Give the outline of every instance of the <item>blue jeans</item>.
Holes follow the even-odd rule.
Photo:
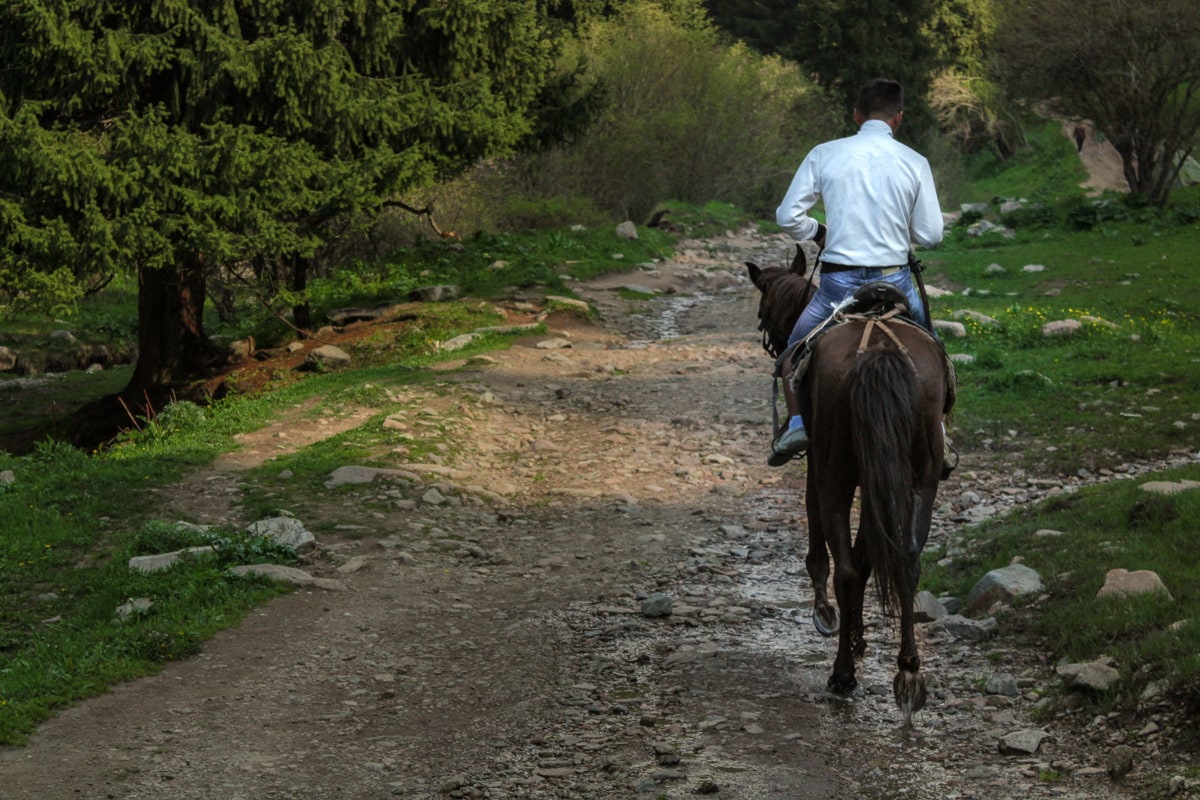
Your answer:
[[[884,281],[897,287],[906,295],[911,317],[923,327],[926,323],[925,309],[908,267],[901,267],[898,271],[883,276],[880,268],[858,268],[821,275],[820,285],[814,297],[806,307],[797,321],[789,338],[789,345],[801,340],[831,314],[834,307],[849,297],[864,284],[875,281]]]

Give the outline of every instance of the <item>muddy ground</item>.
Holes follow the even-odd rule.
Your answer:
[[[807,622],[811,591],[801,561],[805,535],[801,464],[772,470],[764,463],[771,424],[768,364],[754,329],[756,297],[740,263],[786,264],[789,247],[779,238],[741,234],[685,246],[675,260],[579,289],[600,312],[592,323],[564,314],[548,318],[550,332],[483,359],[450,363],[440,384],[402,391],[417,410],[394,424],[451,426],[458,445],[444,456],[415,465],[396,452],[393,464],[418,478],[335,489],[289,509],[319,534],[320,548],[303,566],[315,575],[340,581],[342,589],[302,589],[274,601],[205,645],[201,654],[63,712],[43,726],[27,747],[0,750],[0,799],[119,798],[123,800],[384,798],[677,798],[706,794],[722,798],[1139,798],[1164,785],[1181,769],[1165,711],[1147,706],[1145,721],[1094,720],[1085,710],[1034,717],[1037,693],[1056,681],[1044,655],[1014,639],[1018,618],[1003,617],[997,639],[974,644],[921,634],[921,651],[935,689],[913,735],[904,734],[890,695],[896,640],[890,622],[872,613],[858,693],[844,700],[824,691],[835,647]],[[162,494],[162,518],[246,523],[237,504],[249,467],[337,431],[361,424],[366,413],[301,423],[297,413],[244,438],[241,449]],[[964,453],[961,469],[941,489],[934,542],[946,545],[968,504],[1007,507],[1034,500],[1060,483],[1028,480],[982,453]],[[1134,772],[1117,782],[1105,772],[1106,758],[1127,727],[1162,722],[1138,742]],[[1002,754],[998,740],[1017,729],[1048,734],[1034,755]],[[988,695],[983,686],[998,671],[1014,675],[1022,694]],[[641,601],[659,593],[673,599],[670,616],[645,616]],[[622,300],[621,285],[665,292],[655,301]]]

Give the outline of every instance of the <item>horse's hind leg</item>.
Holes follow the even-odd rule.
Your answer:
[[[906,606],[902,607],[901,616],[902,642],[897,662],[899,670],[894,679],[893,686],[895,700],[904,715],[904,729],[912,730],[912,715],[924,707],[927,697],[926,678],[920,671],[920,660],[915,641],[913,629],[912,603],[908,602]]]
[[[913,601],[919,581],[920,571],[920,554],[928,535],[932,518],[932,508],[936,495],[936,484],[930,482],[929,487],[919,492],[916,499],[906,562],[907,575],[905,584],[901,589],[901,647],[897,660],[898,672],[893,682],[894,697],[904,716],[904,728],[911,731],[913,714],[923,708],[927,700],[926,678],[920,671],[920,658],[915,639],[914,626]]]
[[[831,604],[828,599],[829,555],[821,514],[820,493],[816,488],[811,466],[807,479],[806,500],[809,534],[809,545],[805,560],[806,569],[813,586],[814,595],[813,608],[813,622],[817,630],[824,636],[831,636],[839,632],[840,618],[837,607]]]

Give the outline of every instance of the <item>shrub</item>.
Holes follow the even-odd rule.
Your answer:
[[[565,55],[562,68],[570,71],[585,63],[592,78],[606,86],[610,103],[591,130],[572,145],[525,158],[518,169],[528,183],[521,192],[542,197],[589,197],[603,210],[641,223],[659,202],[670,199],[700,204],[718,198],[760,213],[774,208],[807,148],[837,131],[829,99],[793,64],[757,54],[742,45],[724,46],[710,27],[683,27],[658,8],[638,5],[621,16],[590,24],[573,50]]]

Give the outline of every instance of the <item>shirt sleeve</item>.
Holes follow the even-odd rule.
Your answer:
[[[776,212],[776,221],[783,231],[797,241],[811,240],[818,233],[818,221],[808,216],[807,212],[814,206],[820,194],[817,184],[819,172],[819,153],[815,148],[804,160],[797,171],[789,188]]]
[[[943,241],[944,223],[931,170],[926,160],[921,170],[919,188],[910,223],[910,234],[913,241],[925,248],[931,248]]]

